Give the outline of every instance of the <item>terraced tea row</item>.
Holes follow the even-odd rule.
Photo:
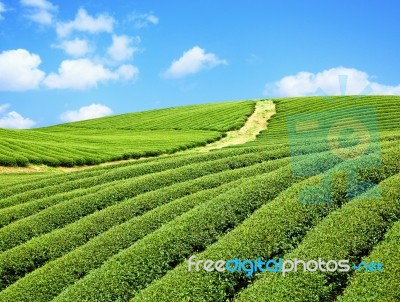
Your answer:
[[[103,220],[118,223],[123,222],[123,218],[127,221],[94,238],[84,245],[61,258],[49,263],[40,269],[22,279],[10,288],[17,287],[24,287],[28,285],[31,289],[28,297],[19,296],[18,300],[45,300],[57,294],[67,285],[77,280],[78,276],[82,277],[91,270],[99,266],[108,258],[122,249],[127,248],[137,240],[157,229],[163,224],[201,204],[206,203],[220,194],[229,190],[231,186],[237,185],[244,181],[228,181],[237,178],[264,173],[273,166],[264,165],[250,169],[244,168],[246,170],[227,174],[210,181],[211,177],[207,177],[202,181],[191,181],[179,188],[167,190],[161,190],[152,194],[143,195],[134,202],[134,200],[128,201],[123,204],[108,209],[98,216],[106,217],[112,215],[116,217],[120,214],[124,217],[114,220],[110,217]],[[69,238],[84,238],[86,232],[83,227],[87,227],[89,222],[93,220],[91,228],[92,232],[100,219],[90,216],[85,220],[74,224],[62,231],[55,232],[54,236],[44,236],[45,241],[39,239],[34,243],[37,247],[42,246],[46,241],[46,249],[52,250],[52,255],[57,257],[67,252],[65,244],[61,247],[52,245],[58,241],[49,239],[72,234]],[[22,257],[15,258],[16,251],[11,251],[7,254],[11,255],[14,260],[13,267],[20,268],[23,263],[24,255],[29,255],[32,259],[37,252],[32,255],[33,245],[28,242],[23,250]],[[143,207],[154,210],[147,212],[142,216],[135,218],[134,213]],[[69,244],[83,244],[82,239],[79,240],[70,240]],[[191,195],[182,197],[182,192],[189,192],[193,190]],[[43,283],[47,283],[46,287],[36,286]],[[75,261],[78,254],[80,261]],[[9,258],[5,263],[11,263]],[[66,273],[67,266],[70,273]],[[93,253],[97,255],[93,259]],[[21,263],[16,262],[19,258]],[[220,182],[224,183],[221,187]],[[153,204],[148,205],[151,201]]]
[[[147,174],[131,179],[126,179],[105,186],[102,190],[98,190],[94,193],[81,196],[71,199],[63,199],[59,202],[55,199],[56,204],[38,213],[10,224],[0,229],[0,250],[3,251],[13,247],[31,238],[60,227],[87,215],[95,211],[117,203],[129,198],[179,182],[203,176],[225,170],[237,168],[243,166],[243,162],[234,157],[232,158],[225,158],[176,168],[159,172]],[[261,154],[259,157],[253,155],[242,155],[242,161],[246,156],[249,164],[265,160]],[[34,205],[41,201],[33,201]]]
[[[201,130],[222,131],[224,132],[240,128],[243,124],[248,116],[253,112],[255,105],[255,101],[243,101],[237,102],[216,103],[176,107],[136,113],[132,113],[73,123],[47,128],[52,131],[63,131],[67,130],[74,131],[74,127],[92,129],[118,129],[141,130]]]
[[[268,162],[230,171],[220,172],[214,175],[208,175],[193,180],[187,181],[140,195],[134,198],[126,200],[113,206],[109,207],[102,211],[96,212],[80,220],[54,232],[35,238],[22,245],[3,253],[0,257],[2,263],[1,271],[7,271],[11,276],[24,274],[35,267],[43,264],[46,260],[51,260],[76,247],[111,227],[117,225],[155,208],[164,205],[172,200],[182,198],[187,195],[191,196],[199,191],[213,188],[230,183],[235,180],[265,172],[282,164],[286,159]],[[32,260],[24,270],[24,260],[25,260],[27,256]],[[63,241],[63,238],[69,238],[69,241]],[[124,235],[119,234],[118,238]],[[100,225],[99,221],[104,221]],[[47,257],[43,258],[44,253]]]
[[[103,166],[96,167],[86,170],[70,173],[48,174],[43,177],[40,173],[34,181],[30,179],[13,186],[0,189],[0,195],[3,199],[0,203],[0,208],[11,206],[34,199],[36,200],[40,198],[59,193],[67,192],[74,189],[85,188],[95,185],[147,174],[159,172],[192,164],[249,154],[259,151],[268,152],[268,150],[275,150],[270,155],[272,159],[290,155],[288,149],[283,146],[282,148],[273,147],[261,149],[259,148],[248,148],[241,150],[224,150],[223,152],[202,154],[190,154],[171,156],[167,158],[151,158],[138,161],[122,163],[117,165]],[[8,201],[8,198],[13,198],[18,197],[19,201]],[[237,160],[238,164],[240,165],[240,160]]]

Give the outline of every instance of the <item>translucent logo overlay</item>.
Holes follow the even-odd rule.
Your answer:
[[[328,97],[323,97],[321,101],[322,109],[324,101],[329,102],[329,110],[289,115],[286,119],[291,157],[292,169],[294,177],[307,177],[322,174],[322,182],[318,185],[304,187],[299,194],[299,202],[306,204],[329,204],[333,202],[333,195],[334,177],[340,173],[346,175],[347,187],[346,199],[350,199],[377,185],[359,179],[359,172],[364,169],[373,168],[381,165],[382,161],[376,109],[374,105],[357,105],[359,97],[338,99],[332,99],[338,106]],[[321,161],[321,157],[315,156],[315,161],[305,160],[304,155],[312,155],[316,150],[324,152],[324,159]],[[378,187],[367,196],[371,198],[379,198],[381,194]],[[336,110],[331,107],[338,107]]]

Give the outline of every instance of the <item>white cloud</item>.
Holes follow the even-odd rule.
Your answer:
[[[9,112],[4,116],[0,118],[0,128],[6,128],[23,129],[30,128],[36,124],[34,121],[28,118],[24,118],[23,116],[18,113],[14,111],[10,111],[12,112]]]
[[[96,17],[90,16],[85,9],[79,9],[75,18],[73,21],[62,23],[58,23],[56,27],[57,34],[61,37],[65,37],[69,35],[74,31],[88,32],[93,34],[103,32],[111,33],[113,31],[113,27],[115,20],[110,16],[105,14],[101,14]]]
[[[54,73],[49,74],[44,81],[44,83],[48,88],[55,89],[85,89],[97,86],[97,82],[104,82],[111,79],[115,79],[115,75],[101,64],[97,64],[87,59],[79,59],[77,60],[64,60],[61,64],[58,70],[58,74]]]
[[[0,128],[9,128],[22,129],[29,128],[35,125],[36,123],[32,120],[28,118],[25,118],[18,113],[14,111],[11,111],[0,117]],[[1,114],[5,113],[10,106],[9,104],[0,104],[0,114]]]
[[[56,45],[53,47],[60,48],[66,53],[71,56],[76,57],[81,57],[85,55],[89,52],[90,52],[90,49],[88,41],[81,39],[76,38],[73,40],[69,40],[63,41],[58,45]]]
[[[108,69],[101,64],[92,61],[88,59],[78,59],[76,60],[66,60],[62,62],[58,70],[58,73],[52,73],[47,76],[44,81],[45,86],[51,89],[76,89],[81,90],[96,87],[98,83],[105,82],[112,80],[130,80],[139,73],[136,67],[129,65],[124,65],[127,67],[121,67],[115,72]]]
[[[193,74],[198,72],[206,68],[210,69],[222,64],[227,64],[227,61],[219,59],[215,54],[211,53],[206,53],[204,49],[203,49],[198,46],[196,46],[191,49],[183,53],[183,54],[178,60],[174,60],[169,68],[164,73],[165,78],[180,78],[185,76],[189,74]]]
[[[29,8],[29,12],[26,16],[26,17],[35,22],[44,25],[50,25],[53,23],[54,19],[54,15],[57,11],[58,10],[57,6],[46,0],[21,0],[21,5],[25,7]]]
[[[128,17],[128,21],[133,23],[133,25],[135,29],[139,29],[147,27],[150,24],[157,25],[159,22],[159,18],[155,15],[153,13],[149,13],[141,14],[133,13]]]
[[[316,73],[306,72],[300,72],[295,75],[287,76],[274,83],[269,83],[265,85],[264,94],[267,96],[299,96],[318,95],[322,92],[328,95],[339,95],[343,94],[350,95],[356,95],[362,93],[366,87],[371,87],[370,93],[383,95],[392,94],[400,94],[400,85],[396,86],[390,86],[377,83],[372,81],[370,76],[365,72],[353,68],[337,67]],[[347,81],[346,86],[341,88],[339,80],[341,76],[347,76]],[[345,91],[341,90],[345,88]]]
[[[116,61],[122,61],[129,60],[133,55],[136,50],[136,48],[132,47],[133,39],[125,35],[113,35],[112,38],[113,41],[111,46],[109,47],[107,51],[111,58]],[[138,37],[134,39],[138,42],[140,42],[140,39]]]
[[[40,83],[45,76],[44,72],[38,69],[38,67],[41,63],[41,59],[38,55],[29,53],[26,49],[18,49],[16,50],[11,50],[0,52],[0,91],[21,91],[38,88]]]
[[[78,110],[74,110],[68,111],[65,112],[60,115],[60,119],[64,122],[72,122],[96,118],[107,116],[112,114],[112,110],[108,107],[104,105],[98,104],[90,104],[92,105],[82,107]]]
[[[3,20],[4,18],[2,15],[3,13],[7,11],[5,6],[4,3],[0,2],[0,20]]]

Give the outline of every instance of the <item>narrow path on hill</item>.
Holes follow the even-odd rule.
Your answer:
[[[229,146],[238,145],[246,143],[255,140],[258,134],[262,131],[267,129],[268,121],[276,112],[275,108],[275,104],[270,100],[264,100],[262,101],[257,101],[254,112],[247,120],[243,127],[238,130],[232,131],[227,132],[227,136],[213,143],[206,145],[206,146],[193,149],[193,151],[198,151],[203,152],[212,150],[216,149],[220,149]]]
[[[255,140],[258,134],[262,131],[267,129],[268,121],[276,112],[274,103],[270,100],[256,101],[255,110],[249,117],[243,126],[238,130],[231,131],[227,132],[227,136],[217,141],[204,146],[178,152],[173,154],[184,153],[188,153],[207,152],[216,149],[220,149],[229,146],[240,145]],[[91,168],[97,166],[103,166],[117,164],[122,162],[137,161],[146,157],[138,159],[131,159],[118,161],[108,162],[93,166],[69,167],[51,167],[44,165],[31,165],[27,167],[0,167],[0,173],[31,172],[71,172]],[[161,156],[168,156],[168,154],[162,154]]]

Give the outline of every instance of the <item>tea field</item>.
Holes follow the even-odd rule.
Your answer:
[[[177,152],[219,140],[228,131],[242,127],[255,108],[256,101],[231,102],[181,107],[115,116],[32,130],[1,130],[0,164],[16,169],[0,174],[0,301],[58,301],[211,301],[400,301],[400,97],[390,96],[312,97],[272,99],[277,111],[268,122],[268,128],[252,142],[207,152]],[[379,261],[385,266],[383,272],[348,271],[344,272],[290,272],[284,277],[279,273],[259,272],[246,277],[246,272],[188,271],[189,259],[193,254],[198,259],[223,260],[236,259],[347,259],[352,263]],[[57,169],[40,172],[18,170],[40,164],[58,166],[95,165],[89,168],[66,171]],[[142,159],[102,165],[94,164],[138,157]]]
[[[10,130],[0,129],[0,138],[2,142],[0,146],[0,166],[26,166],[30,164],[69,167],[80,165],[91,165],[105,162],[154,156],[162,154],[171,153],[207,144],[223,137],[226,131],[240,128],[254,109],[255,103],[250,101],[221,103],[163,109],[115,116],[42,128],[25,130]]]

